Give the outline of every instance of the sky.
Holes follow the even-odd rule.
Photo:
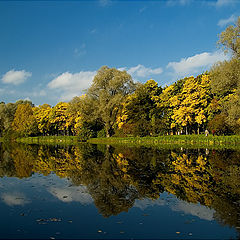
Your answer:
[[[229,59],[229,55],[225,54],[217,44],[220,33],[225,30],[227,26],[234,24],[240,14],[240,0],[128,0],[44,1],[4,1],[0,0],[0,102],[14,102],[20,99],[29,99],[36,105],[47,103],[53,106],[62,101],[69,101],[75,96],[80,96],[91,84],[98,69],[105,65],[109,67],[127,71],[135,81],[145,82],[150,79],[154,79],[161,86],[169,85],[181,78],[198,75],[208,70],[216,62]]]

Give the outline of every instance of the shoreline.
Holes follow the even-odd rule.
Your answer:
[[[183,147],[212,148],[229,148],[240,149],[240,135],[224,136],[214,136],[210,135],[206,137],[205,135],[167,135],[169,136],[147,137],[126,137],[122,138],[118,137],[102,138],[89,138],[86,142],[82,141],[79,137],[75,136],[51,136],[29,137],[17,138],[15,141],[19,143],[32,144],[52,144],[67,145],[65,144],[75,145],[85,143],[96,144],[119,145],[144,146],[156,147],[159,146],[165,146],[165,147],[173,145],[177,147]]]

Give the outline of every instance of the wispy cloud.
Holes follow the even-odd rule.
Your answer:
[[[63,73],[55,78],[51,81],[47,85],[49,89],[56,90],[59,92],[60,96],[60,100],[65,101],[71,100],[74,96],[79,96],[83,91],[89,87],[96,73],[96,71],[82,71],[78,73],[71,73],[67,72]]]
[[[91,34],[95,34],[97,31],[97,29],[95,28],[93,29],[91,29],[90,32]]]
[[[229,56],[225,55],[222,51],[216,51],[212,53],[207,52],[201,53],[187,58],[183,58],[178,62],[172,62],[168,63],[167,68],[171,70],[170,74],[177,78],[179,77],[183,77],[191,75],[198,74],[209,69],[211,65],[219,61],[223,61],[229,59]]]
[[[163,71],[161,67],[157,68],[150,68],[146,67],[143,65],[140,64],[134,67],[129,68],[127,71],[128,73],[134,77],[147,77],[153,75],[158,75],[162,73]]]
[[[147,8],[145,7],[143,7],[139,9],[139,12],[140,14],[144,12]]]
[[[218,0],[215,2],[215,6],[218,7],[228,6],[232,5],[237,1],[235,0]]]
[[[100,7],[101,6],[103,6],[104,7],[109,5],[113,2],[110,0],[99,0]]]
[[[221,27],[225,27],[227,25],[231,23],[233,23],[237,20],[237,16],[233,15],[232,14],[229,18],[225,19],[223,19],[219,20],[218,24],[217,25]]]
[[[24,70],[17,71],[13,69],[9,71],[2,76],[2,82],[6,84],[11,84],[18,85],[26,81],[27,79],[28,78],[32,76],[32,73],[30,72],[28,72]]]
[[[78,57],[85,55],[87,53],[86,48],[86,44],[84,43],[79,47],[74,49],[74,54],[77,58]]]
[[[174,6],[179,5],[184,6],[192,2],[192,0],[167,0],[166,2],[167,6]]]

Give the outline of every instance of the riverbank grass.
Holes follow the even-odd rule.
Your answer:
[[[17,137],[16,142],[22,143],[33,144],[75,144],[82,141],[76,136],[39,136],[35,137],[28,137],[18,138]]]
[[[95,144],[120,144],[143,145],[182,145],[186,146],[187,145],[191,145],[191,146],[195,145],[203,147],[214,146],[219,147],[219,146],[228,148],[231,147],[240,147],[240,135],[224,136],[214,136],[210,135],[206,137],[205,135],[167,135],[169,136],[147,137],[128,137],[122,138],[118,137],[102,138],[90,138],[87,142]],[[77,144],[82,142],[80,138],[76,136],[40,136],[36,137],[17,138],[16,141],[18,142],[32,144]]]
[[[179,145],[184,144],[194,145],[213,146],[222,146],[226,145],[226,147],[231,145],[232,146],[240,146],[240,136],[236,135],[228,136],[217,136],[207,135],[209,136],[201,135],[167,135],[169,136],[147,137],[136,137],[120,138],[116,137],[106,138],[93,138],[88,140],[88,142],[96,144],[127,144],[148,145],[175,144]]]

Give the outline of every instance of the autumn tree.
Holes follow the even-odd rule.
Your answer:
[[[14,118],[15,113],[19,104],[28,104],[32,107],[34,106],[31,101],[25,100],[19,100],[14,103],[8,103],[6,104],[3,102],[0,103],[0,134],[6,136],[4,137],[11,135],[12,131],[12,125]]]
[[[35,117],[34,118],[32,107],[31,108],[30,104],[19,104],[16,111],[12,125],[13,129],[14,130],[18,133],[23,136],[35,135],[38,131],[37,127],[37,123]]]
[[[37,122],[38,126],[38,128],[41,134],[46,135],[50,134],[50,122],[49,118],[51,111],[51,106],[47,104],[44,104],[38,107],[34,107],[33,109],[33,112]]]
[[[106,136],[109,137],[113,134],[113,126],[116,120],[117,113],[122,102],[127,95],[132,93],[135,89],[135,85],[130,75],[125,71],[121,71],[114,68],[109,68],[106,66],[102,66],[98,71],[95,77],[91,86],[86,93],[87,97],[92,102],[93,110],[89,117],[96,119],[96,117],[101,117],[106,132]]]
[[[67,111],[69,104],[65,102],[59,102],[57,105],[52,108],[50,114],[49,118],[51,131],[55,134],[62,134],[66,135],[67,133],[69,136],[70,125],[71,121],[70,116]]]
[[[233,128],[235,132],[239,132],[240,128],[240,17],[235,24],[228,27],[221,34],[218,43],[228,52],[232,53],[232,58],[228,61],[220,62],[214,65],[210,72],[212,93],[213,92],[217,98],[222,99],[221,103],[221,107],[222,112],[226,117],[226,124]]]
[[[171,125],[175,128],[175,124],[179,125],[185,129],[187,135],[189,133],[188,128],[197,131],[199,135],[200,128],[207,120],[207,107],[211,100],[211,94],[209,84],[209,75],[203,74],[195,78],[191,77],[187,78],[185,82],[181,93],[172,98],[170,104],[174,107],[173,112],[172,118],[175,123]]]
[[[132,133],[135,135],[143,136],[151,134],[152,135],[158,134],[161,126],[161,113],[156,105],[155,97],[159,96],[162,92],[162,88],[158,86],[158,83],[151,79],[144,84],[139,84],[135,92],[127,97],[123,104],[123,108],[120,114],[117,119],[117,123],[119,128],[124,130],[129,129],[127,133]]]

